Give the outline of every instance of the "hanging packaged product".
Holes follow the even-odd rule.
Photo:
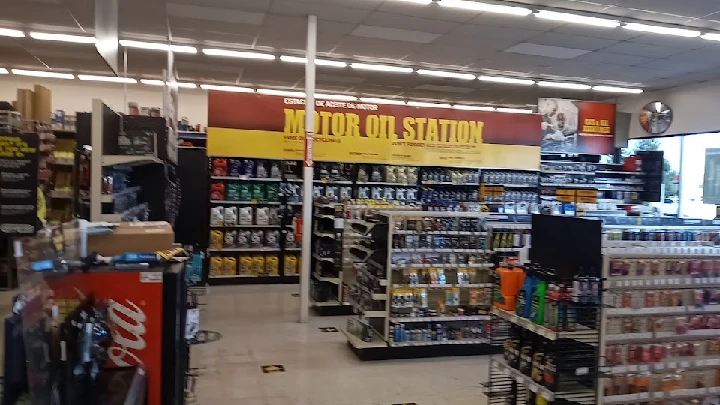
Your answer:
[[[225,257],[223,260],[223,274],[226,275],[236,275],[237,273],[237,262],[236,258],[232,257]]]
[[[239,263],[238,274],[242,276],[246,276],[253,275],[253,267],[252,258],[249,256],[241,256],[239,260]]]
[[[212,207],[211,209],[210,222],[210,226],[223,226],[224,216],[224,208],[222,207]]]
[[[279,260],[277,255],[268,255],[265,259],[265,274],[271,276],[275,276],[279,275]]]

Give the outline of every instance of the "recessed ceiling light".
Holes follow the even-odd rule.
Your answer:
[[[257,92],[261,94],[270,95],[280,96],[291,97],[305,98],[307,93],[299,91],[291,91],[271,89],[258,89]]]
[[[119,42],[121,46],[132,48],[151,50],[167,51],[170,49],[174,52],[180,53],[197,54],[197,48],[191,46],[177,45],[170,45],[162,43],[148,42],[129,40],[120,40]]]
[[[502,107],[498,107],[495,111],[506,113],[528,114],[534,113],[533,112],[533,110],[527,109],[506,108]]]
[[[467,73],[463,73],[440,71],[422,69],[417,70],[417,74],[438,77],[447,78],[451,78],[467,80],[475,80],[476,76],[472,74]]]
[[[194,89],[197,88],[197,84],[188,82],[176,82],[176,85],[180,88]]]
[[[635,23],[627,23],[622,27],[625,29],[636,31],[652,33],[665,35],[669,35],[685,37],[691,38],[692,37],[699,37],[701,34],[701,32],[696,30],[689,30],[680,28],[676,28],[643,24]]]
[[[605,86],[602,85],[598,86],[594,86],[592,89],[596,91],[605,92],[618,93],[622,93],[639,94],[643,93],[643,89],[631,88],[624,88],[609,86]]]
[[[9,74],[8,70],[5,68],[0,68],[0,74]]]
[[[495,111],[495,107],[485,106],[480,106],[460,105],[456,105],[452,105],[454,109],[472,111]]]
[[[426,102],[408,101],[407,104],[409,106],[418,107],[439,108],[451,108],[453,107],[449,104],[445,103],[432,103]]]
[[[147,85],[158,86],[165,86],[166,84],[163,80],[151,79],[140,79],[140,83]]]
[[[364,70],[377,71],[399,73],[409,73],[413,72],[413,69],[409,67],[402,67],[386,65],[378,64],[356,63],[351,63],[350,66],[355,69]]]
[[[25,33],[23,31],[11,29],[4,28],[0,28],[0,36],[21,38],[25,37]]]
[[[117,83],[121,83],[134,84],[138,81],[132,78],[128,78],[112,76],[107,76],[89,75],[79,74],[78,79],[85,81],[95,81]]]
[[[47,78],[68,79],[73,79],[76,77],[72,74],[66,73],[60,73],[49,71],[38,71],[18,69],[13,69],[11,70],[14,75],[28,76],[35,77]]]
[[[591,89],[592,86],[584,84],[575,83],[561,82],[556,82],[540,81],[536,84],[541,87],[558,88],[564,89],[579,90],[586,90]]]
[[[428,5],[432,3],[434,1],[432,0],[393,0],[399,2],[412,3],[422,5]]]
[[[205,55],[212,56],[222,56],[240,58],[250,59],[271,60],[275,60],[277,56],[269,54],[247,51],[238,51],[219,49],[209,48],[205,48],[201,50]]]
[[[537,18],[556,21],[560,21],[575,24],[580,24],[611,28],[619,27],[621,25],[620,21],[595,17],[590,17],[576,14],[556,12],[544,10],[542,10],[533,15]]]
[[[463,0],[441,0],[437,3],[441,6],[464,9],[474,11],[497,13],[521,16],[526,16],[532,13],[532,10],[527,8],[503,5],[490,4],[473,1]]]
[[[319,59],[315,59],[315,64],[319,66],[323,66],[336,67],[343,68],[349,65],[345,62],[338,61]],[[280,60],[284,62],[303,64],[307,64],[307,59],[303,57],[290,56],[286,55],[281,55]]]
[[[31,32],[30,31],[29,36],[34,39],[49,41],[55,41],[75,43],[82,44],[93,44],[97,41],[94,37],[74,35],[49,33]]]
[[[318,99],[330,100],[339,101],[356,101],[359,99],[355,96],[345,95],[323,94],[315,94],[315,98]]]
[[[531,85],[535,84],[535,80],[524,79],[520,79],[507,77],[493,76],[481,76],[477,78],[481,81],[500,83],[512,84],[527,85]]]
[[[381,104],[394,105],[405,105],[406,103],[404,100],[388,99],[369,97],[361,97],[360,100],[361,101],[365,103]]]
[[[219,85],[201,84],[200,87],[205,90],[211,90],[231,92],[248,93],[254,93],[255,91],[254,89],[245,87],[233,86],[223,85]]]

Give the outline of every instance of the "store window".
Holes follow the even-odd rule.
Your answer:
[[[705,204],[703,201],[703,182],[705,167],[705,154],[707,148],[720,148],[720,133],[706,133],[684,136],[683,139],[681,191],[681,217],[693,218],[712,219],[716,216],[715,204]]]
[[[661,202],[649,203],[655,209],[658,216],[676,216],[680,215],[680,197],[681,193],[680,186],[680,178],[682,157],[683,141],[682,137],[659,137],[657,138],[635,139],[628,141],[628,148],[622,150],[623,156],[628,156],[640,151],[664,151],[664,174],[663,178],[664,182],[663,186],[664,190]],[[700,178],[700,183],[702,184],[702,168],[699,174]],[[704,158],[702,164],[704,166]]]

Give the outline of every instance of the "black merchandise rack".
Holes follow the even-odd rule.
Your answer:
[[[210,218],[207,235],[216,230],[223,233],[232,231],[241,232],[262,232],[264,239],[268,238],[266,232],[271,232],[278,237],[274,247],[217,247],[208,242],[204,279],[211,285],[236,284],[299,284],[299,274],[301,243],[301,224],[300,220],[302,204],[300,196],[288,190],[298,191],[302,183],[300,161],[281,161],[277,159],[244,159],[240,157],[209,156],[207,161],[209,193],[211,198],[214,185],[221,184],[227,189],[230,184],[241,184],[246,186],[261,185],[265,187],[270,184],[279,189],[276,197],[258,196],[241,201],[224,197],[220,199],[209,198],[208,213],[209,217],[214,207],[230,208],[235,207],[238,211],[242,208],[249,209],[252,213],[252,224],[214,224]],[[215,159],[261,162],[268,162],[280,169],[279,177],[256,177],[252,175],[232,175],[228,172],[223,175],[212,170]],[[241,274],[239,267],[243,257],[263,257],[263,262],[269,257],[277,257],[278,263],[277,274]],[[224,258],[234,258],[237,264],[234,272],[227,274],[212,274],[212,260],[217,257]],[[272,224],[257,224],[257,213],[259,208],[266,208],[278,213]]]

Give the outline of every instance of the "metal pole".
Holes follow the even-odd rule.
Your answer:
[[[306,103],[305,108],[305,150],[303,166],[303,188],[302,255],[300,279],[300,302],[299,323],[308,323],[310,284],[311,245],[310,241],[312,230],[311,224],[313,205],[313,149],[315,121],[315,61],[317,42],[317,16],[309,15],[308,20],[305,80]]]

